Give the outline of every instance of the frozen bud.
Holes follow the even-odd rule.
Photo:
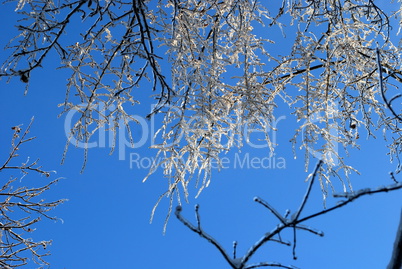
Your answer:
[[[355,129],[357,126],[357,122],[354,120],[353,119],[350,123],[350,127],[351,129]]]
[[[29,72],[20,72],[20,80],[24,83],[28,83],[29,81]]]
[[[10,128],[15,131],[17,133],[19,133],[21,130],[21,128],[17,126],[14,126]]]

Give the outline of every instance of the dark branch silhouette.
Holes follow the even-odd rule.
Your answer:
[[[237,257],[236,249],[237,241],[234,245],[234,254],[232,258],[220,244],[210,235],[205,232],[202,228],[199,213],[199,205],[195,207],[197,225],[195,226],[181,215],[182,207],[178,206],[175,213],[177,218],[187,227],[194,232],[198,234],[217,248],[224,258],[233,269],[247,269],[265,267],[297,268],[293,266],[289,266],[276,262],[262,262],[255,264],[248,264],[248,262],[255,253],[265,244],[269,242],[275,242],[291,246],[291,244],[283,241],[279,236],[281,231],[288,228],[293,229],[293,246],[292,250],[294,259],[297,259],[296,254],[296,245],[297,241],[296,236],[298,230],[306,231],[319,236],[324,236],[323,232],[301,224],[308,220],[322,215],[340,208],[363,196],[402,189],[402,183],[398,183],[391,185],[374,189],[363,189],[358,191],[347,193],[334,194],[334,198],[344,198],[344,200],[338,202],[336,205],[307,216],[302,216],[303,210],[309,200],[311,189],[322,165],[322,161],[319,161],[313,173],[311,174],[311,178],[304,196],[297,211],[288,218],[288,216],[281,216],[275,208],[259,197],[254,198],[255,201],[268,209],[279,221],[273,230],[267,232],[257,241],[256,241],[242,257]],[[398,267],[391,267],[394,269]]]
[[[389,265],[388,265],[387,269],[401,269],[402,267],[402,209],[401,212],[399,225],[397,229],[395,242],[394,245],[392,254]]]

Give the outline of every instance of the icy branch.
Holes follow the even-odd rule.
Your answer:
[[[234,268],[236,268],[234,262],[234,260],[230,258],[230,257],[222,246],[211,236],[202,230],[201,225],[200,223],[197,223],[198,228],[192,224],[186,219],[181,215],[182,207],[177,205],[176,209],[175,214],[178,219],[186,226],[191,230],[196,233],[216,247],[223,256],[228,263]],[[198,210],[199,206],[197,204],[195,208],[196,208],[197,221],[199,220],[198,215],[199,215]]]
[[[223,247],[211,236],[202,230],[199,212],[199,205],[195,207],[197,227],[181,216],[181,206],[176,207],[176,216],[185,226],[205,239],[215,246],[224,257],[231,267],[235,269],[247,269],[265,267],[296,268],[292,266],[288,266],[275,262],[262,262],[250,265],[247,264],[253,255],[265,244],[270,241],[275,242],[291,246],[291,244],[282,240],[280,236],[280,232],[285,229],[289,228],[293,229],[293,245],[292,250],[294,259],[296,259],[296,236],[298,230],[302,230],[307,231],[319,236],[324,236],[323,232],[302,224],[303,222],[342,207],[363,196],[373,194],[398,190],[402,188],[402,183],[399,183],[387,186],[383,186],[376,189],[363,189],[355,192],[336,194],[333,197],[346,198],[346,200],[340,202],[334,206],[305,217],[301,217],[302,212],[308,201],[313,184],[323,162],[319,161],[316,166],[314,171],[311,175],[311,179],[298,210],[289,219],[287,214],[283,218],[276,209],[267,202],[258,197],[254,198],[254,200],[268,209],[280,222],[274,229],[266,233],[250,247],[243,257],[236,258],[238,254],[236,251],[237,242],[234,243],[233,259],[231,259]],[[393,269],[396,267],[390,267]]]
[[[264,267],[275,267],[282,268],[293,269],[297,269],[299,268],[291,265],[288,266],[284,265],[283,265],[279,263],[261,262],[261,263],[250,265],[244,268],[247,269],[257,268]]]
[[[312,175],[311,176],[311,180],[308,186],[307,190],[298,210],[292,218],[292,219],[297,220],[299,217],[308,199],[311,192],[312,187],[319,170],[323,162],[321,159],[317,164],[315,169]]]
[[[274,215],[275,216],[283,223],[281,224],[286,224],[287,221],[286,218],[282,217],[276,209],[269,204],[269,203],[258,197],[255,197],[254,200],[255,202],[259,203],[271,211]]]
[[[44,250],[52,241],[35,241],[28,239],[26,233],[30,233],[34,231],[34,224],[45,219],[57,220],[56,217],[51,216],[47,213],[66,200],[63,199],[47,202],[42,198],[42,194],[48,190],[60,180],[58,179],[53,180],[43,186],[35,187],[28,187],[24,185],[22,179],[31,172],[50,177],[52,173],[42,169],[42,167],[37,165],[38,161],[30,162],[29,159],[23,163],[16,161],[19,156],[18,152],[25,143],[32,141],[35,137],[27,138],[28,134],[33,121],[33,119],[24,132],[20,126],[15,126],[11,128],[14,132],[11,141],[11,150],[8,156],[2,165],[0,165],[0,172],[3,172],[2,185],[0,185],[0,268],[13,268],[27,265],[34,266],[33,262],[39,265],[48,265],[44,258],[50,254]],[[11,174],[7,181],[5,173],[14,173],[22,174],[21,178],[15,177]],[[31,259],[25,256],[31,256]]]
[[[401,94],[399,94],[395,96],[388,101],[385,95],[384,85],[383,84],[382,67],[381,62],[379,49],[377,47],[376,52],[377,67],[379,78],[379,84],[381,93],[383,100],[387,107],[398,121],[402,123],[402,119],[394,110],[391,103],[396,99],[402,96]]]

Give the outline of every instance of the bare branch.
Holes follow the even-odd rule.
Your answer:
[[[387,267],[387,269],[398,269],[402,268],[402,211],[401,209],[400,221],[399,225],[397,229],[395,241],[394,245],[393,250],[392,256],[390,262]]]
[[[287,219],[283,217],[277,212],[275,208],[270,205],[269,203],[258,197],[255,197],[254,200],[255,202],[259,203],[271,211],[282,223],[282,224],[286,224],[287,220]]]
[[[279,239],[274,238],[278,235],[280,239],[280,232],[285,229],[289,228],[293,229],[293,245],[292,250],[294,259],[296,259],[296,241],[297,230],[304,230],[323,237],[324,233],[315,229],[301,224],[302,223],[308,220],[340,208],[361,197],[367,195],[398,190],[402,188],[402,183],[399,183],[383,187],[380,187],[374,190],[370,189],[363,189],[356,192],[349,193],[335,194],[334,197],[339,197],[346,198],[346,200],[338,202],[336,205],[305,217],[300,217],[304,207],[308,200],[314,180],[317,175],[322,164],[322,161],[319,161],[316,166],[314,171],[311,175],[311,179],[308,186],[299,208],[296,212],[290,219],[282,217],[271,205],[259,198],[254,198],[255,201],[268,208],[278,219],[280,223],[272,230],[266,233],[250,247],[243,257],[237,258],[236,250],[237,242],[234,243],[234,250],[233,259],[231,259],[224,249],[213,237],[202,230],[198,210],[198,204],[196,207],[196,213],[197,227],[192,224],[181,216],[181,206],[176,208],[176,217],[186,226],[191,230],[199,235],[208,241],[218,249],[232,268],[237,269],[268,267],[295,268],[291,266],[286,266],[280,263],[264,262],[251,265],[246,265],[250,259],[257,251],[263,245],[270,241],[281,243],[287,245],[291,245]]]
[[[308,199],[311,192],[312,187],[316,177],[323,162],[321,159],[317,164],[315,169],[313,173],[310,175],[311,179],[305,194],[299,208],[291,219],[293,220],[297,220],[299,217]]]
[[[31,172],[50,177],[51,171],[42,170],[42,167],[37,165],[38,160],[30,163],[29,160],[20,164],[13,162],[19,158],[18,152],[24,144],[33,140],[35,137],[27,138],[33,119],[24,132],[20,126],[12,127],[13,133],[10,152],[0,169],[5,177],[4,171],[10,173],[10,178],[4,182],[0,190],[0,262],[1,268],[14,268],[26,265],[33,266],[33,263],[43,266],[48,264],[44,258],[50,254],[44,250],[51,244],[51,241],[40,241],[36,242],[27,237],[27,233],[32,233],[35,229],[31,227],[37,222],[42,221],[42,217],[53,220],[59,220],[55,217],[51,216],[47,213],[66,200],[63,199],[47,202],[42,197],[44,192],[48,190],[61,179],[55,179],[46,184],[39,187],[26,187],[21,180]],[[22,172],[23,176],[19,179],[11,174],[15,171]],[[15,212],[18,212],[18,220],[15,216]]]
[[[244,269],[248,269],[264,267],[275,267],[291,269],[298,269],[300,268],[290,265],[288,266],[280,264],[281,263],[267,262],[262,262],[260,263],[251,265],[244,267]]]
[[[391,112],[396,119],[398,119],[398,121],[402,123],[402,119],[394,110],[391,104],[395,99],[400,97],[402,95],[397,95],[393,97],[390,101],[388,101],[385,95],[385,92],[383,84],[382,67],[381,62],[379,49],[377,47],[376,51],[377,67],[379,78],[379,83],[381,95],[383,99],[383,100],[387,107]]]
[[[189,222],[189,221],[182,217],[181,213],[182,209],[182,207],[181,206],[177,206],[175,212],[176,217],[186,226],[191,230],[196,233],[216,247],[223,256],[228,263],[234,268],[237,268],[234,266],[236,266],[233,259],[231,259],[222,246],[211,236],[204,232],[200,226],[196,227]],[[195,207],[198,208],[198,205]]]

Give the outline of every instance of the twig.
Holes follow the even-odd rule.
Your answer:
[[[280,237],[280,232],[287,228],[292,228],[293,232],[294,242],[292,251],[295,259],[296,259],[296,235],[298,229],[308,231],[316,235],[322,236],[325,234],[322,232],[301,224],[306,221],[344,206],[363,196],[384,192],[394,191],[402,188],[402,183],[398,183],[384,187],[381,187],[374,190],[370,189],[363,189],[359,191],[349,193],[335,194],[334,197],[343,198],[347,199],[334,206],[329,208],[302,218],[300,216],[310,196],[311,189],[317,175],[322,164],[320,160],[311,176],[311,180],[298,210],[290,219],[287,218],[287,214],[283,217],[269,204],[260,198],[256,197],[254,200],[269,209],[269,211],[277,217],[280,222],[272,231],[266,233],[256,242],[249,249],[242,258],[237,258],[236,248],[238,243],[234,241],[233,248],[233,259],[229,257],[224,248],[211,236],[203,231],[201,227],[200,217],[198,212],[199,206],[195,206],[196,214],[197,227],[193,225],[181,215],[182,206],[178,206],[176,209],[176,217],[186,226],[191,230],[199,235],[214,245],[224,257],[233,269],[248,269],[264,267],[297,268],[293,266],[287,266],[274,262],[262,262],[255,264],[247,265],[247,263],[260,247],[269,241],[273,241],[287,245],[291,245],[288,243],[283,241]],[[279,236],[279,240],[275,239],[274,236]],[[396,269],[394,266],[392,269]]]
[[[33,118],[24,132],[18,125],[11,128],[14,132],[11,142],[11,150],[6,160],[0,168],[0,172],[10,171],[14,170],[23,174],[18,182],[16,177],[12,176],[0,186],[0,268],[13,268],[27,265],[34,266],[29,261],[26,254],[31,254],[33,262],[39,265],[48,265],[44,258],[50,254],[43,251],[52,241],[34,241],[25,237],[24,232],[30,232],[34,230],[32,226],[44,218],[54,220],[58,218],[50,216],[48,212],[67,200],[63,199],[49,202],[45,202],[41,195],[59,181],[59,177],[43,186],[37,187],[28,187],[22,184],[21,179],[30,172],[34,172],[50,177],[50,172],[42,169],[42,167],[37,165],[38,160],[30,163],[29,159],[21,164],[12,164],[19,155],[18,152],[24,143],[32,141],[35,137],[27,138],[31,126],[33,122]],[[17,214],[20,217],[16,218]]]
[[[298,210],[292,217],[292,220],[297,220],[299,217],[309,197],[313,184],[315,180],[316,175],[317,175],[320,168],[323,162],[321,159],[317,164],[315,169],[311,177],[311,180],[308,186],[307,190]]]
[[[258,197],[256,197],[255,196],[254,201],[262,205],[272,212],[283,224],[286,224],[287,222],[286,218],[282,217],[276,209],[272,207],[269,203]]]
[[[228,263],[234,268],[236,268],[233,262],[233,261],[222,246],[211,236],[202,230],[201,227],[196,227],[189,222],[189,221],[182,217],[181,213],[182,209],[182,207],[177,205],[176,209],[175,214],[178,219],[186,226],[191,230],[196,233],[198,234],[216,247],[223,256]]]
[[[396,113],[392,107],[391,102],[395,100],[397,98],[401,97],[402,95],[397,95],[392,98],[391,101],[388,101],[385,95],[385,92],[383,84],[382,68],[381,63],[380,57],[380,53],[378,48],[376,48],[377,69],[378,70],[379,78],[379,84],[382,98],[387,107],[398,121],[402,123],[402,118]]]

